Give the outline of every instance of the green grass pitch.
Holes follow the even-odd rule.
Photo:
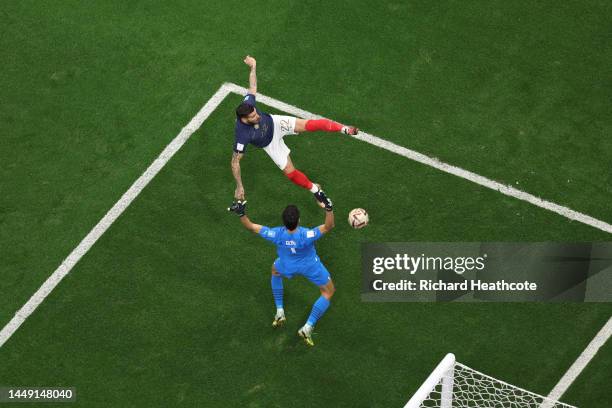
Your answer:
[[[610,110],[612,50],[609,42],[612,10],[609,2],[446,1],[372,2],[355,0],[329,3],[278,1],[261,3],[192,1],[156,2],[5,1],[0,7],[0,47],[4,66],[0,72],[0,328],[17,311],[224,81],[246,85],[247,69],[241,62],[246,53],[257,57],[259,91],[312,112],[361,127],[365,131],[608,222],[612,221],[612,115]],[[237,94],[229,96],[30,318],[0,350],[0,386],[69,386],[77,388],[77,406],[402,407],[445,352],[454,351],[459,361],[495,377],[546,395],[612,313],[611,304],[376,304],[360,302],[360,243],[365,242],[408,241],[606,241],[611,235],[358,141],[321,133],[287,138],[295,165],[325,187],[337,206],[337,229],[318,243],[318,251],[338,286],[330,309],[316,328],[315,347],[307,350],[295,335],[319,292],[306,281],[295,279],[285,283],[287,327],[275,332],[270,326],[274,311],[268,277],[275,249],[246,231],[224,210],[235,188],[229,166]],[[308,193],[290,184],[263,152],[250,149],[241,164],[253,221],[275,226],[286,203],[300,205],[304,225],[318,225],[324,217]],[[612,346],[607,343],[562,399],[583,408],[609,405]],[[368,209],[372,223],[365,230],[352,231],[343,219],[354,206]]]

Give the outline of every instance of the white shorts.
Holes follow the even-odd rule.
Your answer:
[[[282,170],[286,167],[290,150],[284,142],[283,138],[287,135],[296,135],[295,128],[296,118],[291,116],[271,115],[274,127],[272,141],[265,147],[263,149],[270,157],[278,167]]]

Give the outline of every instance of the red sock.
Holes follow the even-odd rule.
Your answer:
[[[341,131],[343,126],[342,124],[326,119],[318,119],[316,120],[307,120],[305,126],[306,130],[310,132],[314,131],[337,132]]]
[[[292,172],[290,173],[286,173],[286,176],[295,184],[309,190],[312,188],[313,184],[308,178],[305,174],[296,169]]]

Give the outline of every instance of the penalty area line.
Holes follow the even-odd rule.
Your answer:
[[[354,138],[439,170],[470,181],[508,196],[527,202],[536,206],[558,214],[568,219],[579,222],[612,234],[612,225],[583,213],[578,212],[569,208],[543,199],[505,184],[500,183],[459,167],[448,164],[434,158],[396,144],[376,136],[360,131]],[[265,95],[257,94],[258,101],[272,107],[299,117],[307,119],[322,118],[322,116],[314,114]],[[232,92],[243,95],[248,92],[247,88],[228,82],[226,85]]]
[[[232,83],[224,83],[191,120],[167,146],[153,162],[63,261],[60,265],[0,331],[0,349],[19,328],[98,240],[119,217],[157,174],[231,92],[244,95],[248,89]],[[364,132],[359,132],[354,138],[429,166],[465,179],[507,195],[559,214],[565,217],[591,226],[612,234],[612,225],[575,211],[489,179],[469,171],[445,163],[433,158]],[[306,119],[322,117],[265,95],[258,94],[259,101],[277,109]]]
[[[229,93],[227,86],[221,86],[202,108],[167,146],[145,171],[132,185],[103,217],[64,260],[42,285],[18,311],[5,327],[0,331],[0,349],[38,307],[97,241],[118,218],[150,182],[219,105]]]

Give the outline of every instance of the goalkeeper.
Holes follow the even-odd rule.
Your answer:
[[[244,227],[276,245],[278,256],[272,265],[271,276],[272,294],[277,308],[272,327],[281,327],[286,321],[283,303],[283,277],[289,279],[297,275],[303,276],[319,287],[321,296],[315,301],[310,314],[304,326],[298,330],[298,335],[303,338],[307,345],[313,346],[312,334],[314,326],[330,306],[330,300],[335,291],[334,284],[328,271],[319,259],[314,246],[315,242],[334,227],[334,216],[331,199],[325,205],[318,204],[326,210],[325,223],[313,229],[298,226],[300,215],[298,208],[294,205],[287,206],[282,213],[283,226],[271,228],[254,223],[245,215],[246,201],[237,201],[228,209],[238,215]]]

